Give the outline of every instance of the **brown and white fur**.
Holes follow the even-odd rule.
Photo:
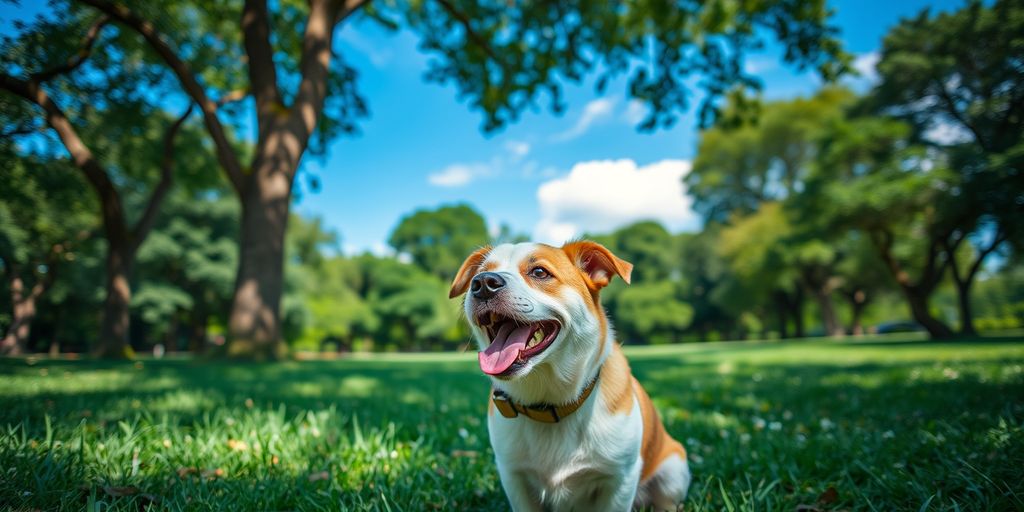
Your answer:
[[[520,404],[571,404],[600,372],[595,388],[580,408],[557,423],[542,423],[523,416],[507,418],[488,405],[488,429],[502,485],[514,510],[574,510],[617,511],[649,507],[659,510],[676,510],[684,499],[691,479],[684,448],[666,433],[647,394],[634,378],[599,301],[599,292],[616,274],[628,283],[632,267],[599,244],[583,241],[569,243],[560,248],[534,243],[506,244],[481,249],[468,257],[454,280],[450,295],[455,298],[470,289],[475,277],[484,272],[494,272],[505,280],[504,286],[485,301],[470,293],[464,301],[465,315],[481,351],[491,344],[492,331],[481,325],[491,313],[507,316],[519,325],[535,322],[558,322],[557,336],[541,352],[524,357],[522,351],[516,364],[504,374],[491,377],[492,385]]]

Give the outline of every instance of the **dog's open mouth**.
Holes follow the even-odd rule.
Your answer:
[[[478,354],[480,367],[487,374],[497,376],[508,376],[514,373],[531,358],[543,352],[556,338],[560,327],[557,321],[549,320],[527,323],[521,323],[493,312],[479,314],[476,321],[486,334],[490,342],[489,346]]]

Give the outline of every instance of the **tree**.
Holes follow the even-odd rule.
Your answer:
[[[799,193],[814,164],[821,128],[831,120],[841,117],[844,109],[853,99],[851,92],[837,88],[824,88],[811,97],[765,103],[739,95],[731,96],[724,115],[718,124],[701,132],[699,146],[692,170],[683,177],[689,193],[693,196],[695,209],[702,214],[707,222],[728,222],[733,215],[746,215],[757,211],[759,205],[767,201],[782,201]],[[735,113],[749,104],[756,105],[757,117],[737,120]]]
[[[693,316],[693,309],[679,298],[678,284],[666,281],[656,282],[633,283],[615,296],[615,329],[623,342],[644,344],[677,342],[682,332],[689,326]]]
[[[687,233],[676,235],[675,245],[679,251],[678,260],[679,270],[683,277],[684,288],[680,298],[693,309],[693,317],[689,328],[696,330],[701,341],[707,341],[712,332],[726,333],[734,330],[738,319],[729,309],[715,299],[719,294],[719,288],[729,288],[733,277],[727,265],[719,255],[717,249],[721,226],[715,223],[708,223],[702,232],[691,234]],[[785,338],[785,326],[783,325],[783,335]]]
[[[865,105],[865,109],[903,119],[913,127],[916,140],[938,145],[949,155],[951,168],[958,174],[956,200],[947,204],[951,214],[946,220],[950,233],[941,243],[946,259],[955,260],[960,253],[968,255],[968,263],[948,265],[958,292],[961,335],[975,334],[972,320],[970,289],[985,260],[1010,239],[1024,236],[1019,220],[1024,214],[1024,69],[1020,62],[1021,49],[1024,44],[1024,4],[1017,0],[1001,0],[987,5],[979,0],[972,0],[959,10],[932,15],[926,8],[916,17],[903,20],[885,37],[878,67],[879,82]],[[974,247],[972,251],[957,251],[965,240]]]
[[[793,227],[780,203],[773,202],[762,205],[756,213],[734,220],[722,230],[717,248],[719,256],[726,261],[735,279],[729,280],[726,286],[718,288],[715,299],[725,307],[729,307],[738,318],[744,311],[761,309],[764,304],[774,302],[780,333],[787,332],[788,318],[792,318],[797,337],[804,335],[803,317],[803,295],[802,270],[799,264],[804,252],[810,252],[812,256],[819,256],[813,251],[805,251],[804,247],[789,244],[789,240],[793,235]],[[765,316],[768,312],[760,311],[758,316]]]
[[[856,118],[836,122],[824,132],[817,175],[807,184],[800,210],[814,217],[825,229],[840,230],[856,229],[869,237],[878,255],[901,290],[915,319],[935,338],[949,338],[953,331],[931,312],[929,301],[951,261],[943,249],[953,231],[947,219],[956,210],[950,203],[957,200],[949,194],[958,187],[958,175],[947,168],[940,155],[909,142],[910,126],[896,120],[884,118]]]
[[[0,263],[9,288],[11,311],[10,323],[0,344],[0,354],[20,354],[27,351],[31,328],[38,311],[38,303],[50,289],[62,268],[73,263],[79,246],[92,235],[96,223],[93,202],[79,192],[85,184],[73,174],[69,179],[67,173],[72,172],[67,163],[34,156],[19,158],[9,139],[0,140],[0,159],[6,162],[0,183],[0,197],[4,198],[0,205]]]
[[[65,23],[41,19],[16,39],[4,38],[0,89],[36,107],[34,113],[25,110],[15,126],[37,126],[33,118],[42,119],[51,130],[98,197],[104,236],[108,244],[106,264],[106,299],[103,306],[101,331],[93,353],[109,357],[124,357],[130,354],[127,337],[129,331],[130,275],[138,248],[148,235],[160,205],[171,186],[175,161],[175,139],[192,110],[190,105],[174,120],[153,108],[151,98],[159,93],[160,74],[138,63],[140,49],[125,45],[120,46],[125,60],[115,63],[105,56],[97,66],[103,73],[81,73],[109,19],[104,17],[93,20],[79,12],[72,12]],[[133,220],[118,184],[130,179],[152,182],[154,173],[157,179],[147,198],[138,205],[143,213]],[[119,149],[124,159],[108,158]],[[71,35],[85,32],[80,43]],[[119,137],[120,133],[132,134],[127,138]],[[21,134],[31,136],[34,130]]]
[[[132,307],[149,327],[155,330],[169,350],[177,349],[181,327],[186,327],[187,347],[196,354],[206,350],[207,329],[212,317],[222,324],[228,320],[224,314],[229,305],[237,263],[238,203],[214,189],[192,194],[179,188],[168,200],[145,244],[139,249],[137,275],[138,291],[132,299]]]
[[[766,1],[735,8],[729,3],[671,5],[538,2],[516,4],[450,1],[374,4],[361,0],[286,1],[269,5],[266,1],[248,0],[239,12],[217,5],[195,10],[172,4],[125,6],[105,0],[82,0],[141,36],[175,74],[187,95],[199,106],[222,167],[242,201],[240,263],[232,310],[230,353],[237,356],[274,357],[279,340],[284,241],[294,177],[306,148],[342,131],[354,131],[353,119],[366,113],[365,103],[355,89],[356,72],[331,50],[335,29],[356,13],[393,27],[401,21],[421,36],[421,48],[432,55],[427,80],[455,84],[461,98],[484,114],[484,130],[493,131],[512,121],[546,94],[554,111],[562,111],[561,88],[564,80],[580,81],[589,70],[601,69],[596,86],[603,91],[614,76],[629,73],[629,94],[651,107],[644,128],[670,125],[689,104],[688,77],[699,76],[708,96],[701,108],[702,119],[712,118],[717,97],[736,84],[754,85],[756,81],[742,70],[745,52],[760,45],[770,33],[785,47],[785,61],[802,68],[813,67],[829,80],[845,69],[849,59],[840,49],[823,0],[810,2]],[[231,147],[218,101],[252,95],[258,135],[249,163]],[[187,26],[158,23],[170,11],[192,22]],[[206,50],[208,33],[217,33],[217,55]],[[224,88],[229,84],[246,83],[237,94]],[[156,27],[179,26],[174,34],[161,33]],[[221,21],[226,19],[242,20],[237,28]],[[291,92],[279,84],[298,84]]]
[[[446,282],[453,279],[466,255],[487,244],[490,238],[484,218],[467,204],[443,206],[435,210],[419,210],[410,215],[403,217],[387,241],[397,252],[410,254],[413,262]]]
[[[857,231],[840,234],[835,240],[838,252],[841,256],[836,266],[836,276],[838,280],[837,291],[850,305],[850,322],[848,330],[851,334],[858,335],[864,334],[863,317],[865,310],[878,296],[891,289],[892,278],[883,264],[867,236]]]
[[[708,221],[735,225],[723,232],[723,241],[728,241],[726,252],[738,266],[733,269],[750,282],[732,284],[730,298],[741,303],[751,301],[750,296],[743,296],[755,282],[768,287],[754,286],[756,297],[769,290],[776,307],[780,333],[787,333],[787,317],[792,317],[795,329],[802,335],[802,301],[805,290],[818,306],[826,334],[837,335],[843,332],[831,298],[838,282],[834,273],[838,255],[825,240],[827,233],[807,229],[807,223],[795,223],[780,205],[800,195],[813,171],[818,148],[818,138],[823,126],[843,115],[843,110],[853,99],[851,92],[837,88],[824,88],[812,97],[764,103],[738,95],[731,96],[725,113],[718,124],[702,133],[694,169],[683,178],[698,210]],[[756,105],[757,117],[744,118],[738,114],[748,103]],[[753,253],[745,254],[747,245]]]
[[[673,270],[674,256],[674,240],[661,224],[654,221],[642,221],[618,229],[609,236],[606,244],[617,256],[635,265],[632,277],[637,283],[663,281],[672,278],[679,279],[678,273]]]

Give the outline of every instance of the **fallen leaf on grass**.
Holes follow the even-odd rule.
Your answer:
[[[322,480],[326,480],[330,478],[330,474],[326,471],[320,471],[322,472],[313,473],[307,476],[310,482],[314,482]]]
[[[829,505],[838,501],[839,496],[837,491],[834,487],[830,486],[820,495],[817,500],[818,504],[825,505]]]
[[[189,475],[200,473],[199,472],[198,468],[192,467],[180,467],[177,469],[177,473],[180,478],[183,478]]]
[[[830,486],[824,492],[819,495],[815,504],[800,504],[796,506],[795,511],[798,512],[821,512],[830,505],[838,501],[839,496],[837,491],[834,487]]]
[[[229,448],[233,450],[240,451],[247,451],[249,447],[245,441],[230,439],[227,443]]]
[[[105,493],[110,496],[115,497],[120,497],[134,495],[139,493],[139,489],[134,486],[104,486],[103,488]]]

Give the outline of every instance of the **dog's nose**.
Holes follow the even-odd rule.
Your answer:
[[[499,274],[492,272],[484,272],[474,277],[471,283],[471,292],[474,297],[480,299],[489,299],[495,296],[506,285],[506,281]]]

